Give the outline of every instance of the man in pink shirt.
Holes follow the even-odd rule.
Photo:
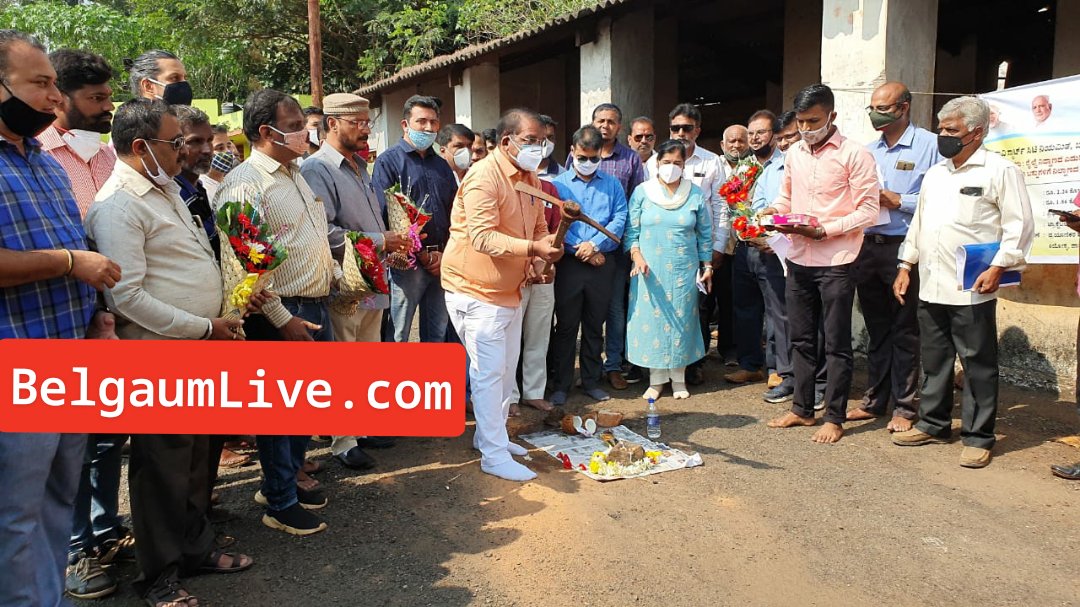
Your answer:
[[[841,135],[835,126],[834,95],[828,86],[817,84],[802,89],[795,97],[796,122],[803,141],[792,146],[786,156],[784,176],[778,197],[762,215],[793,213],[811,215],[820,225],[781,226],[778,230],[791,236],[792,244],[788,257],[787,295],[790,337],[793,348],[795,389],[792,411],[767,423],[770,427],[781,428],[816,425],[814,406],[819,320],[824,324],[825,353],[828,382],[825,393],[826,412],[823,418],[824,424],[811,438],[817,443],[834,443],[842,437],[853,368],[851,322],[855,285],[850,268],[861,250],[864,228],[873,224],[878,218],[880,188],[874,159],[865,147]]]

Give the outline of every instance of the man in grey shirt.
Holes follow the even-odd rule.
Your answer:
[[[347,231],[360,231],[371,237],[380,253],[406,248],[407,242],[402,235],[387,230],[382,214],[384,192],[373,187],[364,162],[357,153],[366,146],[371,126],[368,100],[350,93],[336,93],[326,97],[323,104],[325,141],[318,151],[309,156],[301,168],[301,174],[326,209],[329,242],[332,254],[338,262],[353,252],[346,250],[345,236]],[[389,307],[389,295],[375,295],[350,308],[340,305],[331,306],[330,318],[336,341],[379,342],[383,310]],[[334,437],[332,452],[337,460],[349,468],[366,469],[374,466],[374,460],[362,450],[354,437]],[[367,438],[360,441],[368,447],[386,447],[393,443],[385,439]]]

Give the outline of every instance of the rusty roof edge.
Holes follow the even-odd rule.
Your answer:
[[[380,93],[388,87],[406,82],[442,68],[461,63],[539,35],[557,27],[568,24],[584,17],[599,13],[616,6],[629,3],[636,0],[601,0],[597,4],[555,17],[536,27],[501,38],[465,47],[449,54],[438,56],[421,63],[401,69],[393,75],[370,84],[364,85],[354,90],[354,94],[366,96]]]

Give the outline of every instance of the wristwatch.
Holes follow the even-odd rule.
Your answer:
[[[826,233],[824,227],[819,226],[815,229],[817,230],[813,239],[819,241],[825,239]]]

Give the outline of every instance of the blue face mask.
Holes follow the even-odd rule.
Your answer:
[[[424,151],[431,147],[434,142],[436,137],[436,133],[415,130],[411,128],[408,128],[408,138],[417,150]]]

